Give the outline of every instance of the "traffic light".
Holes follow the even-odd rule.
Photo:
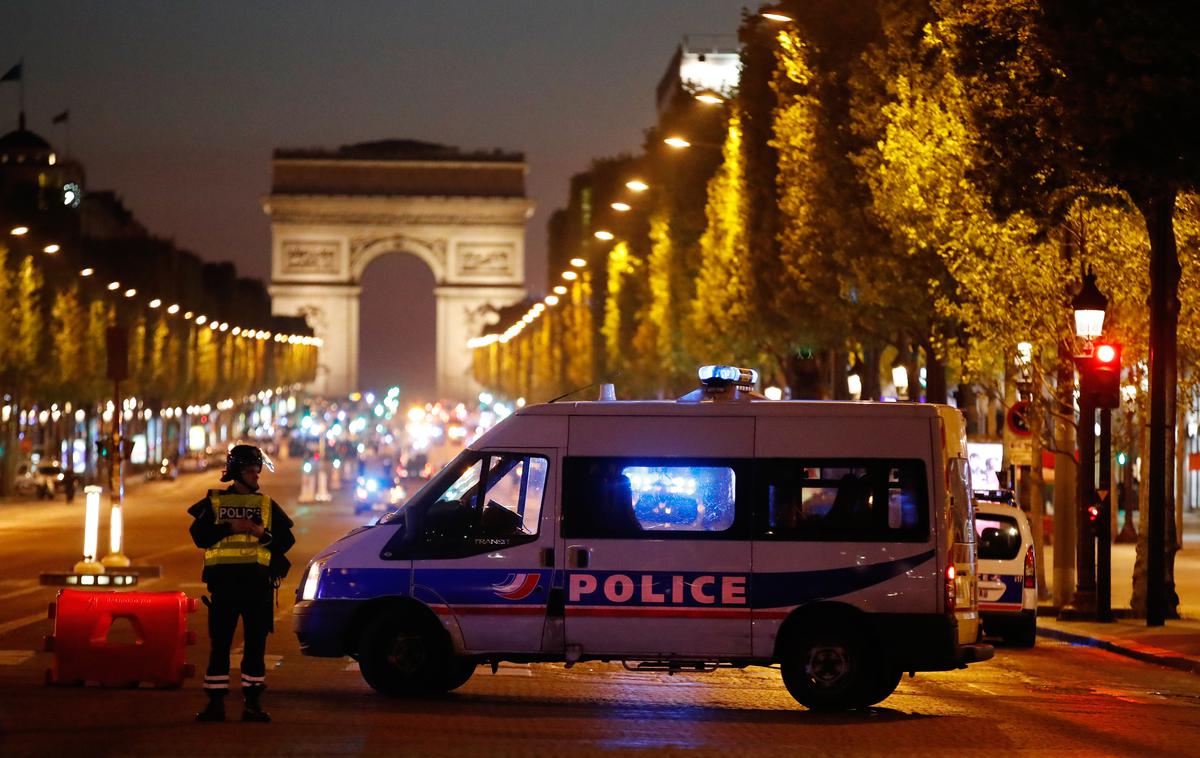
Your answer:
[[[107,440],[101,439],[96,441],[96,448],[98,457],[106,460],[109,456],[109,445]]]
[[[1090,395],[1096,408],[1117,408],[1120,404],[1121,356],[1122,349],[1119,344],[1111,342],[1100,342],[1095,344],[1092,355],[1081,363],[1081,390]]]
[[[1099,505],[1093,504],[1088,506],[1087,511],[1087,517],[1090,525],[1094,525],[1097,523],[1100,513]]]

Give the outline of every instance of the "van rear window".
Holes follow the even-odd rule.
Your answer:
[[[929,521],[924,462],[916,460],[861,459],[767,459],[759,463],[757,538],[786,540],[871,541],[918,541],[927,538]]]
[[[978,559],[1003,560],[1012,560],[1018,556],[1021,546],[1021,537],[1017,521],[1011,517],[989,514],[976,514],[975,524],[977,539]]]

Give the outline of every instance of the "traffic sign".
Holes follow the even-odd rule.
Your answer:
[[[1031,405],[1029,401],[1022,400],[1015,403],[1008,410],[1006,417],[1006,423],[1010,432],[1020,437],[1028,437],[1032,435],[1028,425],[1028,414],[1031,409]]]

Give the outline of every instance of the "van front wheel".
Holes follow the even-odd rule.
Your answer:
[[[365,628],[359,648],[360,669],[365,681],[374,689],[382,694],[395,697],[415,697],[441,694],[462,683],[454,684],[448,672],[454,661],[444,636],[431,626],[400,612],[388,611],[377,615]]]
[[[842,710],[867,706],[871,700],[878,701],[877,693],[881,689],[878,676],[867,652],[867,648],[860,636],[843,628],[833,628],[825,631],[805,631],[797,637],[782,661],[782,677],[786,687],[795,700],[811,710]]]

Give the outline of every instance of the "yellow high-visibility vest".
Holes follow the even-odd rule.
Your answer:
[[[265,529],[270,529],[271,515],[271,500],[265,494],[257,493],[244,495],[223,491],[210,491],[209,496],[215,518],[218,524],[239,518],[254,520],[256,516]],[[259,543],[258,538],[250,534],[233,533],[205,551],[205,566],[236,564],[258,564],[266,567],[270,565],[271,555],[267,547]]]

